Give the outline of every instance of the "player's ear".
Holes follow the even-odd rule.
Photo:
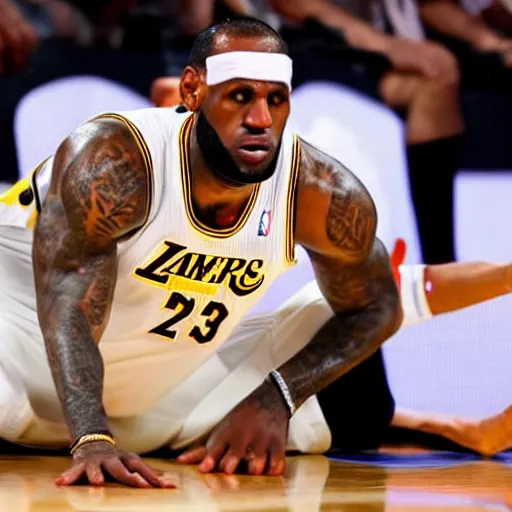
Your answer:
[[[180,92],[183,104],[184,104],[190,112],[197,112],[201,105],[204,96],[206,92],[206,86],[204,73],[197,70],[189,66],[187,66],[183,72],[180,84]]]

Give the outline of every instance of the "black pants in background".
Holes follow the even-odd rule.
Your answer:
[[[382,351],[378,350],[375,354],[343,376],[317,395],[320,406],[331,431],[332,437],[332,444],[331,449],[352,452],[363,450],[370,450],[378,448],[385,438],[395,411],[395,401],[390,390],[385,369]]]

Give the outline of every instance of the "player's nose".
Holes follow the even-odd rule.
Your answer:
[[[250,128],[261,130],[266,130],[272,126],[273,122],[268,103],[266,99],[262,98],[258,98],[251,104],[245,118],[245,125]]]

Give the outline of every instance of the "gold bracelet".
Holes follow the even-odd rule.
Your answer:
[[[72,445],[70,452],[72,456],[80,447],[93,442],[101,441],[110,443],[114,447],[116,446],[116,442],[113,437],[105,434],[88,434],[79,438],[79,440]]]

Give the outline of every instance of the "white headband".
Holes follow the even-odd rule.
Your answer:
[[[292,69],[292,60],[286,55],[277,53],[257,52],[240,51],[238,52],[228,52],[215,55],[206,59],[206,82],[208,86],[213,86],[234,79],[244,79],[284,83],[291,91]]]

